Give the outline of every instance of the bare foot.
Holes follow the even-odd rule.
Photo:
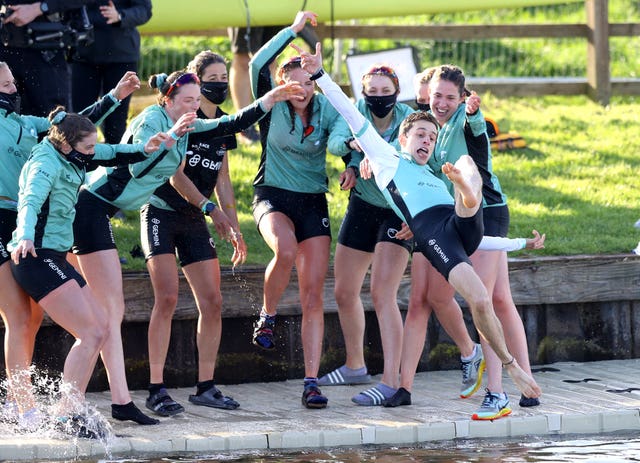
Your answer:
[[[478,199],[469,181],[464,176],[461,170],[453,164],[446,162],[442,167],[442,171],[455,186],[458,192],[460,193],[464,206],[469,209],[474,208],[478,203]]]
[[[526,398],[538,398],[542,393],[541,388],[537,385],[536,381],[519,366],[514,359],[514,362],[508,366],[504,367],[516,386]]]

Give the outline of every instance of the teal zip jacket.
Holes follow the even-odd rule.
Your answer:
[[[261,120],[259,124],[262,142],[262,151],[258,173],[254,182],[255,186],[270,186],[301,193],[323,193],[328,191],[328,180],[326,172],[327,143],[329,135],[334,129],[341,118],[323,94],[316,93],[312,101],[313,109],[308,127],[303,127],[300,117],[295,114],[287,102],[276,103],[269,114]],[[259,50],[250,62],[251,83],[254,97],[263,95],[275,86],[271,77],[269,66],[275,59],[297,36],[288,26],[281,31]]]
[[[87,187],[88,191],[112,205],[124,210],[136,210],[148,201],[153,192],[174,174],[184,159],[188,146],[188,134],[179,139],[170,149],[164,148],[152,154],[144,161],[133,164],[102,168],[91,174]],[[144,109],[137,117],[133,119],[122,139],[135,143],[145,142],[152,136],[159,132],[167,132],[174,124],[165,109],[157,104]],[[221,136],[237,132],[251,125],[243,113],[258,109],[263,117],[266,112],[260,100],[256,100],[253,104],[232,115],[227,115],[214,119],[196,119],[194,123],[194,133],[218,129]],[[237,121],[246,121],[244,126],[239,125]]]
[[[491,150],[486,128],[486,123],[483,115],[480,110],[471,115],[466,115],[466,104],[461,104],[455,113],[439,132],[435,149],[428,163],[437,175],[447,184],[453,196],[453,187],[451,183],[441,171],[442,165],[446,162],[454,163],[464,154],[469,154],[476,163],[483,182],[483,207],[504,206],[507,202],[507,197],[503,193],[498,179],[493,172]]]
[[[20,188],[18,204],[17,227],[8,246],[8,250],[13,250],[21,239],[32,240],[36,249],[50,249],[61,252],[69,251],[73,242],[73,224],[77,199],[79,190],[85,179],[85,171],[70,163],[46,138],[33,148],[31,156],[22,169],[19,182]],[[133,153],[131,160],[139,159],[139,154],[144,152],[144,144],[114,145],[96,144],[94,161],[98,162],[119,159],[123,153]]]
[[[50,127],[50,121],[45,117],[41,117],[25,115],[20,115],[14,112],[9,112],[5,109],[0,109],[0,156],[2,167],[0,171],[0,196],[9,200],[0,199],[0,208],[16,210],[19,189],[18,180],[21,170],[28,158],[32,149],[38,142],[38,137],[47,132]],[[94,124],[98,125],[121,103],[109,93],[100,100],[79,113],[90,118]]]
[[[351,155],[347,167],[353,167],[358,173],[360,162],[364,159],[364,154],[354,150],[350,150],[344,142],[352,136],[351,130],[345,120],[341,118],[337,128],[330,135],[328,146],[329,151],[339,156]],[[350,191],[364,201],[381,208],[389,208],[388,203],[378,187],[373,176],[369,179],[363,179],[358,175],[356,186]],[[396,103],[393,108],[392,121],[389,127],[384,133],[380,134],[383,139],[399,150],[400,148],[398,140],[400,126],[403,120],[415,110],[408,105],[401,103]],[[358,110],[370,121],[374,120],[368,108],[364,99],[360,99],[355,103]]]

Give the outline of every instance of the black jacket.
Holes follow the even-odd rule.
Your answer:
[[[86,8],[94,30],[94,41],[91,45],[77,48],[74,60],[98,64],[138,62],[140,54],[140,36],[136,28],[145,23],[151,18],[152,12],[151,0],[112,0],[122,19],[121,22],[109,25],[100,13],[99,6],[108,4],[108,0],[99,0]]]

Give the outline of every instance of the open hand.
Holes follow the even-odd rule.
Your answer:
[[[12,252],[11,255],[14,264],[18,265],[20,261],[20,258],[25,258],[30,253],[33,257],[37,257],[37,254],[35,250],[34,241],[26,239],[21,239],[16,247]]]
[[[313,27],[317,26],[317,14],[310,11],[299,11],[296,16],[290,28],[297,34],[301,32],[307,22],[309,22]]]
[[[193,124],[197,118],[196,112],[187,112],[181,116],[171,129],[179,138],[190,132],[194,130]]]
[[[304,90],[300,83],[295,81],[292,81],[275,87],[264,95],[263,102],[269,109],[276,103],[281,101],[294,100],[303,101],[306,95]]]
[[[140,80],[135,71],[127,71],[116,85],[113,91],[113,95],[116,99],[121,100],[125,98],[140,88]]]
[[[152,136],[146,143],[144,147],[144,151],[146,154],[150,154],[156,151],[161,147],[162,143],[166,143],[171,139],[168,134],[163,132],[159,132]]]
[[[247,246],[243,238],[242,233],[232,228],[231,232],[231,236],[230,240],[233,246],[234,250],[232,257],[232,261],[233,267],[240,265],[245,262],[247,254]]]
[[[315,74],[322,68],[322,64],[321,43],[317,41],[314,55],[304,50],[292,42],[291,44],[289,45],[297,51],[301,58],[301,65],[302,69],[311,75]]]
[[[369,162],[368,158],[364,158],[360,163],[359,167],[360,173],[361,178],[362,178],[366,180],[371,179],[373,175],[373,173],[370,162]]]

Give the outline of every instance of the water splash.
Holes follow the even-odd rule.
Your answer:
[[[88,435],[79,432],[79,427],[83,426],[89,434],[93,434],[104,447],[107,454],[115,436],[111,426],[94,405],[85,401],[83,395],[62,379],[61,374],[51,375],[43,370],[38,370],[33,366],[22,372],[14,372],[11,379],[0,382],[0,394],[6,398],[0,409],[0,432],[6,436],[14,436],[23,439],[35,438],[40,439],[73,440],[76,446],[79,438]]]

